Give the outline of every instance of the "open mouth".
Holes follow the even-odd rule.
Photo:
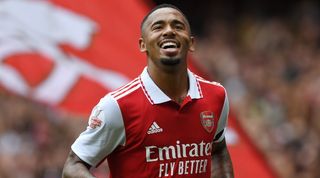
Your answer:
[[[161,41],[160,42],[159,46],[160,48],[162,53],[166,56],[173,57],[179,54],[179,50],[181,45],[180,44],[178,41],[171,39],[166,39]]]
[[[168,49],[173,48],[171,49],[179,48],[180,44],[175,41],[171,40],[166,40],[160,43],[160,48],[164,49]]]

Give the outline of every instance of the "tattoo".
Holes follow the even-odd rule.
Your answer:
[[[222,141],[218,143],[214,143],[212,152],[211,171],[211,178],[234,178],[233,168],[231,159],[226,145],[225,140]]]
[[[81,178],[95,178],[94,175],[91,174],[89,170],[91,166],[83,161],[72,151],[71,150],[64,166],[63,171],[62,177],[65,178],[74,178],[72,177]]]

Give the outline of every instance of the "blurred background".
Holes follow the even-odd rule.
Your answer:
[[[196,38],[196,51],[190,57],[189,62],[192,70],[206,78],[222,83],[228,91],[231,107],[227,136],[226,135],[237,178],[316,178],[320,177],[320,96],[320,55],[319,2],[299,0],[270,1],[236,0],[219,1],[171,0],[173,1],[143,0],[118,2],[93,0],[89,2],[84,0],[73,1],[53,0],[0,0],[0,178],[60,178],[63,165],[73,141],[86,126],[88,117],[92,108],[106,93],[119,87],[139,75],[146,64],[145,56],[138,51],[138,40],[140,35],[139,26],[144,15],[155,5],[165,2],[175,4],[185,13],[191,24],[193,33]],[[103,163],[100,167],[93,170],[98,177],[104,177],[108,174],[107,163]]]

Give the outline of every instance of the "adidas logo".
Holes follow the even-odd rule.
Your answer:
[[[158,133],[163,131],[163,129],[159,127],[159,125],[155,122],[153,122],[148,131],[147,134],[151,134]]]

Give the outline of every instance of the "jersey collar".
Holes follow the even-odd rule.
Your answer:
[[[152,104],[160,104],[165,102],[172,101],[171,100],[154,82],[151,78],[147,70],[147,67],[145,67],[141,75],[140,74],[140,79],[143,91],[146,96],[151,103]],[[191,99],[197,99],[202,98],[202,94],[200,86],[198,81],[195,75],[188,69],[189,88],[188,93],[188,97],[189,95]]]

